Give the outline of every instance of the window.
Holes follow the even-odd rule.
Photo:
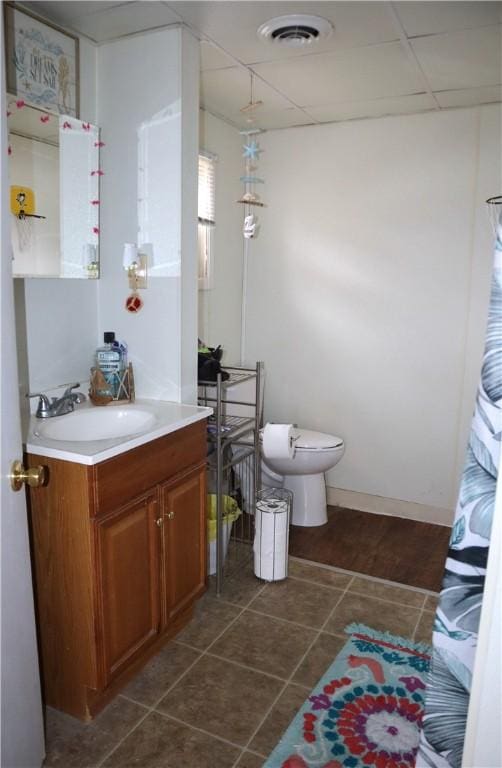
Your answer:
[[[211,271],[211,249],[212,233],[215,223],[215,169],[216,157],[206,152],[201,152],[199,156],[198,169],[198,277],[199,289],[208,289],[212,288]]]

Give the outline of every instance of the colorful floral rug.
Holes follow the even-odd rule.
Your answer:
[[[262,768],[413,768],[418,749],[427,673],[429,669],[431,648],[387,633],[382,633],[359,624],[351,624],[345,630],[351,637],[317,685]]]

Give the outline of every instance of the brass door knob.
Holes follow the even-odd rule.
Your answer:
[[[19,491],[24,483],[31,487],[38,487],[43,486],[46,482],[48,477],[47,468],[41,465],[25,470],[25,469],[21,461],[17,460],[12,463],[10,476],[11,486],[14,491]]]
[[[161,517],[159,518],[157,518],[156,521],[157,526],[162,526],[163,522],[163,518]]]
[[[174,511],[169,511],[167,514],[167,518],[171,520],[173,519],[175,515]]]

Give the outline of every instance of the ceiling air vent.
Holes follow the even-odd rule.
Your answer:
[[[329,36],[333,30],[333,25],[327,20],[320,17],[302,14],[296,14],[277,17],[270,20],[261,25],[257,31],[259,38],[272,43],[294,47],[304,47]]]

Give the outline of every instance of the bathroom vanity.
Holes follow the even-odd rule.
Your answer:
[[[204,593],[206,582],[206,534],[205,501],[206,418],[211,410],[168,403],[153,405],[154,423],[148,422],[147,432],[95,441],[54,440],[41,434],[44,427],[32,418],[26,460],[28,468],[43,464],[48,470],[47,486],[30,489],[30,513],[35,590],[43,687],[47,704],[82,719],[90,720],[167,640],[178,632],[191,617],[195,601]],[[91,418],[99,409],[104,416],[116,409],[86,407],[48,422],[59,422],[66,438],[87,409]],[[123,408],[127,415],[149,412],[145,402]]]

